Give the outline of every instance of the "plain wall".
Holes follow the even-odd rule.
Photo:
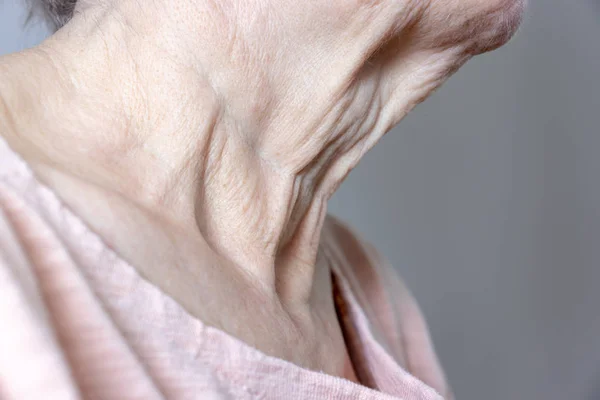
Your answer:
[[[459,399],[504,400],[508,399],[581,400],[600,399],[600,97],[600,4],[591,1],[563,0],[531,1],[520,33],[504,48],[471,61],[431,98],[415,110],[368,155],[331,201],[331,211],[355,226],[394,263],[418,299],[428,319],[439,354]],[[23,31],[23,9],[18,0],[0,1],[0,54],[35,44],[48,33],[39,26],[32,26]]]

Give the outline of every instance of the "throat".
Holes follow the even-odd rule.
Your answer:
[[[286,304],[307,304],[313,298],[321,231],[325,219],[328,199],[371,144],[367,139],[377,121],[375,109],[357,120],[351,116],[367,104],[373,107],[375,82],[345,94],[346,83],[334,81],[330,91],[294,98],[269,92],[268,79],[243,83],[224,76],[220,87],[193,58],[162,57],[154,63],[140,62],[155,57],[157,47],[171,54],[159,34],[149,32],[148,41],[131,40],[110,17],[101,21],[107,36],[87,35],[81,29],[84,19],[74,21],[37,49],[2,59],[0,87],[3,126],[8,126],[7,142],[33,167],[37,175],[109,243],[123,254],[130,254],[136,265],[154,264],[147,260],[161,260],[161,272],[152,272],[157,280],[174,281],[169,277],[178,269],[183,287],[196,280],[199,259],[206,258],[213,269],[228,269],[235,278],[276,297]],[[98,63],[97,54],[104,54],[107,48],[120,57],[117,63],[110,57]],[[44,105],[32,93],[51,93]],[[302,115],[281,110],[303,110]],[[341,100],[336,108],[328,106],[333,101]],[[223,86],[229,82],[238,82],[234,87]],[[245,90],[245,84],[251,84],[253,90]],[[141,248],[145,254],[131,254]]]
[[[195,196],[195,220],[200,231],[214,250],[236,263],[251,268],[251,273],[261,280],[273,284],[282,280],[279,275],[286,269],[304,269],[315,264],[318,250],[320,234],[326,212],[327,199],[324,193],[304,176],[292,172],[288,169],[262,156],[259,151],[238,138],[223,134],[208,154],[207,169],[201,176],[202,185]]]
[[[114,251],[148,281],[174,300],[195,318],[236,338],[270,356],[283,359],[301,367],[358,382],[336,313],[331,277],[331,265],[322,252],[324,244],[319,244],[315,263],[283,263],[271,266],[276,276],[273,288],[250,272],[251,267],[233,262],[230,258],[221,256],[198,231],[193,231],[152,214],[131,203],[114,193],[95,193],[96,188],[79,186],[67,188],[73,182],[58,182],[65,178],[45,173],[43,180],[70,192],[89,194],[85,201],[79,196],[69,197],[68,206],[91,226]]]

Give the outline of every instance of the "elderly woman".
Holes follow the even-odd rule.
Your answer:
[[[517,27],[523,6],[520,0],[152,0],[44,0],[37,4],[59,30],[36,48],[0,58],[0,398],[5,399],[254,399],[435,399],[452,397],[433,351],[424,322],[413,299],[383,259],[343,224],[326,215],[327,201],[346,176],[378,139],[472,56],[504,44]]]

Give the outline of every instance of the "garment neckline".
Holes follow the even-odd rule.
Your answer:
[[[98,234],[60,199],[56,193],[37,178],[32,169],[20,155],[10,148],[4,137],[0,136],[0,159],[4,164],[0,172],[0,184],[6,184],[23,197],[29,207],[41,215],[45,222],[62,235],[79,238],[89,244],[85,247],[101,253],[103,258],[110,257],[121,268],[129,274],[133,274],[145,290],[158,293],[163,300],[171,303],[192,322],[210,335],[239,350],[239,356],[249,355],[263,363],[278,368],[286,369],[298,377],[302,377],[301,381],[317,381],[326,386],[339,386],[341,382],[354,396],[369,399],[393,399],[405,391],[397,388],[397,394],[393,386],[386,388],[378,388],[368,365],[363,365],[356,360],[369,360],[365,364],[381,363],[383,368],[393,369],[390,374],[398,374],[398,382],[409,380],[414,386],[410,392],[420,393],[423,399],[438,399],[442,398],[433,389],[405,371],[377,341],[370,329],[368,318],[353,293],[351,286],[340,269],[336,265],[335,257],[329,257],[332,279],[332,296],[339,294],[335,313],[344,312],[345,318],[337,318],[343,332],[347,350],[355,355],[350,357],[360,383],[305,368],[281,358],[271,356],[218,328],[208,325],[198,318],[190,314],[183,306],[157,286],[143,277],[136,268],[123,258]],[[347,335],[351,335],[356,345],[352,346],[346,342]],[[75,239],[65,246],[79,244]],[[346,311],[340,309],[342,303]],[[9,170],[4,170],[7,163]]]

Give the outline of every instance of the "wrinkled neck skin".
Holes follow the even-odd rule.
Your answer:
[[[0,59],[0,128],[8,141],[62,197],[84,199],[88,194],[77,185],[95,188],[95,196],[112,196],[189,234],[201,237],[215,254],[229,261],[268,290],[307,301],[313,291],[314,271],[328,199],[369,148],[472,55],[497,47],[509,38],[518,23],[522,3],[516,0],[402,1],[270,2],[200,1],[182,2],[115,0],[81,5],[70,23],[36,48]]]

